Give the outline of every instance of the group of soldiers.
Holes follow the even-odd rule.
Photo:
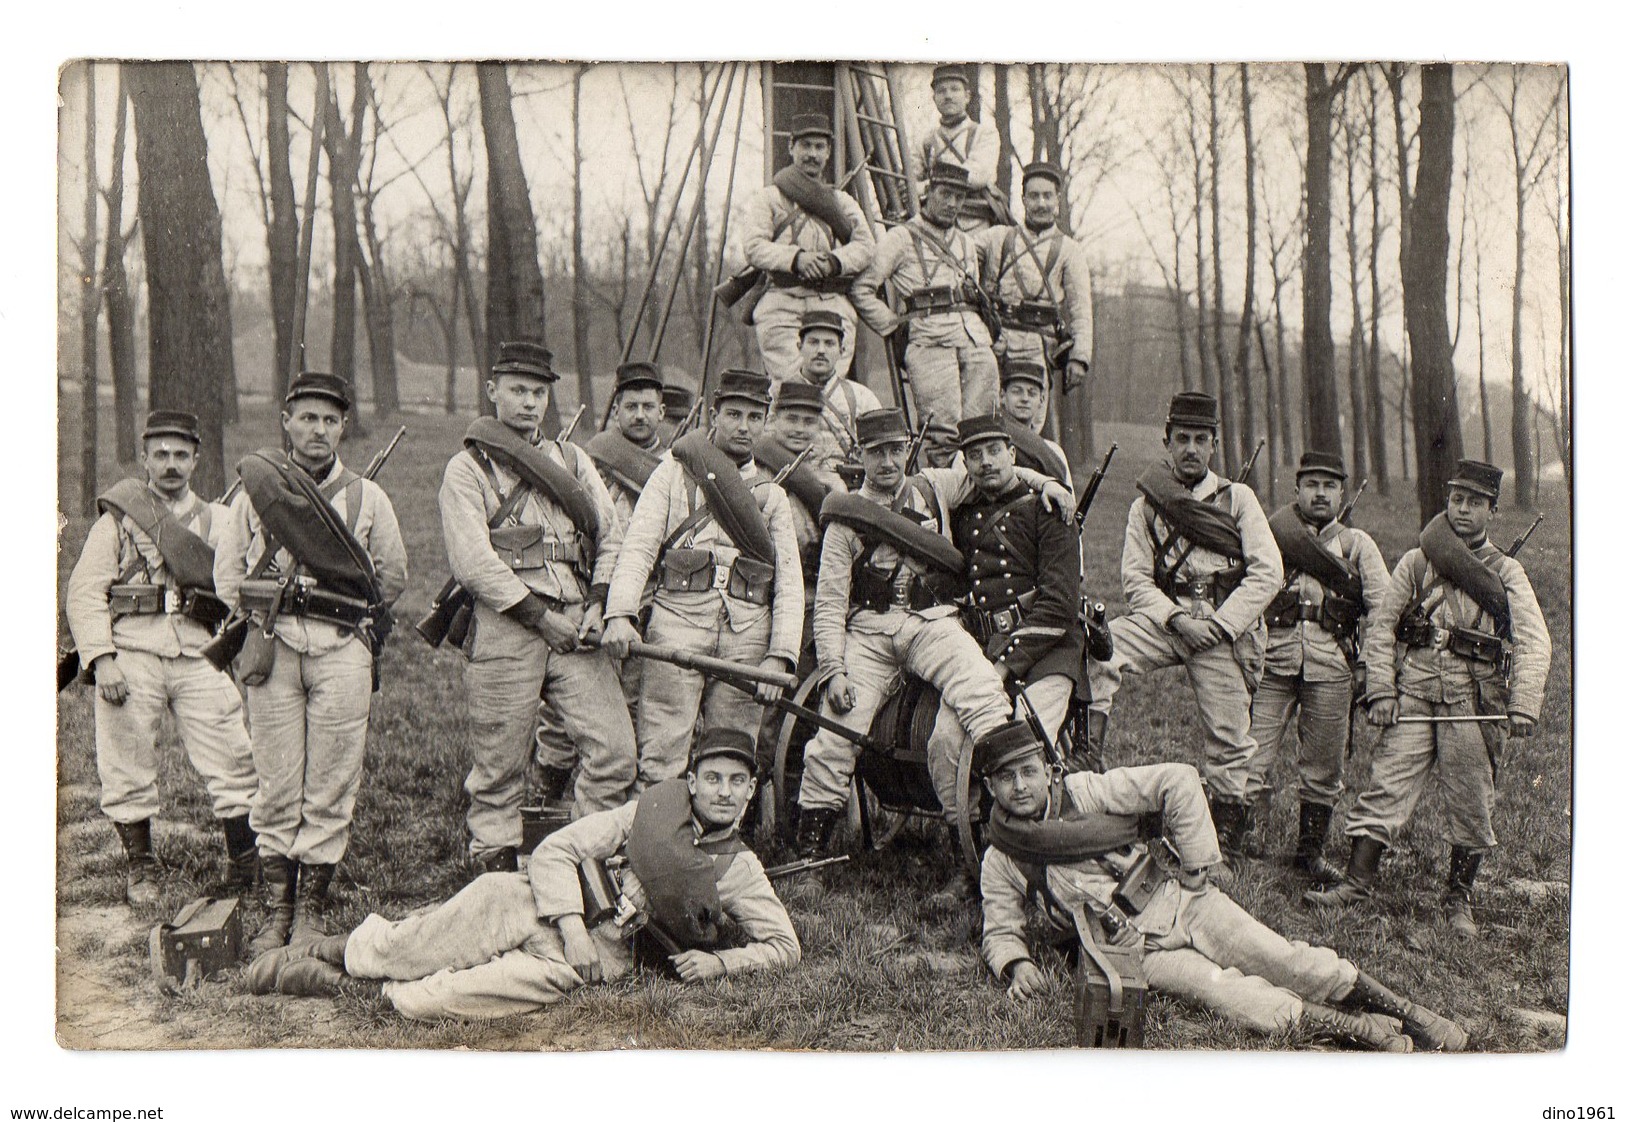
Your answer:
[[[936,153],[922,215],[866,245],[860,216],[834,224],[774,183],[756,202],[745,253],[769,280],[754,312],[766,371],[724,370],[706,400],[688,401],[651,362],[623,363],[604,430],[581,443],[542,433],[557,372],[539,342],[505,341],[484,389],[494,414],[475,419],[445,469],[438,502],[451,579],[433,605],[466,660],[469,887],[441,905],[395,923],[374,914],[352,932],[328,931],[329,891],[349,840],[380,650],[406,577],[406,554],[388,495],[337,457],[352,404],[348,384],[320,372],[294,379],[282,410],[283,447],[245,457],[230,505],[203,502],[189,489],[199,440],[195,417],[157,410],[143,429],[142,479],[109,488],[68,587],[67,619],[94,696],[102,806],[124,842],[128,902],[155,904],[161,872],[152,851],[159,717],[168,708],[225,832],[228,892],[265,891],[247,982],[253,991],[312,994],[373,978],[406,1017],[486,1017],[533,1010],[629,967],[640,945],[689,981],[797,964],[801,948],[787,911],[739,832],[764,770],[757,733],[788,682],[824,674],[817,730],[805,747],[793,829],[799,857],[828,855],[871,719],[907,676],[929,682],[941,699],[925,753],[932,788],[952,820],[967,765],[991,803],[979,878],[951,899],[981,898],[984,958],[1018,1000],[1041,988],[1029,919],[1141,949],[1149,984],[1265,1032],[1301,1025],[1384,1050],[1466,1047],[1460,1026],[1395,994],[1328,949],[1284,940],[1225,895],[1235,861],[1260,854],[1275,762],[1297,714],[1299,833],[1294,859],[1316,907],[1354,906],[1374,892],[1380,858],[1437,773],[1451,852],[1445,899],[1451,929],[1473,936],[1472,882],[1489,848],[1500,735],[1528,736],[1538,719],[1551,645],[1523,568],[1488,540],[1501,482],[1494,466],[1465,460],[1450,481],[1447,506],[1391,575],[1371,537],[1347,525],[1346,473],[1337,453],[1305,452],[1293,502],[1268,518],[1250,487],[1212,471],[1218,403],[1200,392],[1175,395],[1165,420],[1164,457],[1138,478],[1121,554],[1127,613],[1103,625],[1086,614],[1073,475],[1059,447],[1040,436],[1048,393],[1087,372],[1087,275],[1054,220],[1059,171],[1027,167],[1024,227],[991,225],[963,200],[986,187],[976,126],[964,127],[964,72],[938,68]],[[1191,680],[1203,733],[1200,769],[1173,761],[1102,771],[1109,714],[1122,676],[1178,666]],[[850,377],[853,306],[881,333],[909,330],[900,352],[928,432]],[[984,277],[989,260],[1025,300],[1061,310],[1005,333],[999,357],[956,279],[940,304],[938,269]],[[1370,780],[1349,811],[1350,861],[1341,875],[1324,858],[1356,701],[1380,731]],[[524,853],[521,805],[534,794],[570,805],[573,820]],[[815,119],[791,136],[793,166],[820,183],[830,131]],[[884,283],[902,316],[874,295]]]

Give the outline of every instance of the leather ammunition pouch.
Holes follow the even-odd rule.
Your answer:
[[[968,628],[979,643],[985,647],[997,636],[1009,636],[1019,628],[1025,612],[1036,599],[1036,591],[1030,591],[1011,603],[994,609],[968,608],[962,610],[962,616]]]
[[[744,602],[759,606],[765,606],[771,603],[774,585],[775,567],[740,555],[729,569],[725,588],[728,595]]]
[[[1277,595],[1266,610],[1265,617],[1267,626],[1271,628],[1289,628],[1301,622],[1315,623],[1335,638],[1342,639],[1353,635],[1357,627],[1361,606],[1352,601],[1328,594],[1319,604],[1301,602],[1292,590],[1286,590]]]
[[[1245,576],[1245,567],[1237,565],[1195,577],[1164,576],[1158,583],[1163,592],[1173,599],[1188,598],[1205,602],[1215,609],[1221,606],[1239,586]]]
[[[541,568],[552,562],[562,562],[577,566],[582,564],[582,552],[579,535],[574,535],[572,540],[562,540],[552,534],[545,526],[532,524],[497,528],[490,531],[491,544],[500,559],[510,568],[517,571]]]
[[[659,576],[659,587],[665,591],[678,592],[703,592],[713,588],[716,568],[711,550],[673,547],[665,551],[660,565]]]
[[[793,272],[772,271],[767,274],[770,287],[777,289],[785,289],[798,288],[821,294],[844,294],[850,291],[854,276],[845,274],[832,277],[813,279],[802,278]]]
[[[1418,612],[1411,612],[1401,617],[1395,631],[1396,640],[1411,647],[1444,650],[1465,660],[1493,665],[1505,669],[1510,667],[1510,650],[1507,643],[1497,635],[1461,626],[1448,628],[1435,626]]]
[[[894,572],[864,564],[857,567],[854,574],[849,604],[853,610],[865,610],[882,613],[896,609],[918,611],[949,602],[952,597],[943,595],[932,587],[931,581],[917,574],[906,574],[900,582]]]
[[[161,584],[112,584],[108,591],[109,610],[114,619],[132,615],[161,614],[166,612],[166,588]]]
[[[1157,890],[1173,876],[1166,864],[1166,860],[1161,860],[1148,848],[1137,856],[1127,870],[1121,875],[1117,889],[1113,892],[1113,901],[1125,912],[1132,916],[1139,915],[1149,905]]]
[[[261,579],[244,580],[239,593],[240,606],[245,610],[269,616],[293,616],[320,620],[349,628],[358,628],[374,622],[374,608],[369,601],[329,591],[302,580]]]
[[[740,556],[730,565],[719,564],[713,552],[707,549],[681,548],[674,547],[666,550],[660,568],[659,587],[670,592],[702,592],[717,589],[738,600],[763,607],[771,603],[774,585],[775,569],[773,565]]]
[[[1302,619],[1301,611],[1303,607],[1294,589],[1284,589],[1275,596],[1266,609],[1264,616],[1266,624],[1271,629],[1293,627]]]
[[[916,318],[933,314],[976,310],[976,306],[959,285],[951,286],[933,286],[917,289],[903,297],[904,318]]]
[[[211,591],[200,589],[181,589],[180,596],[179,613],[211,629],[227,620],[230,615],[230,607]]]
[[[999,314],[1006,327],[1027,331],[1052,333],[1061,325],[1059,307],[1053,302],[1041,300],[1023,300],[1018,302],[1000,302],[998,306]]]

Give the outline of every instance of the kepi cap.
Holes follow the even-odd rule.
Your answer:
[[[881,408],[861,413],[856,420],[857,439],[860,448],[867,449],[890,443],[907,443],[911,438],[902,410],[895,408]]]
[[[957,80],[969,87],[971,83],[967,69],[962,64],[945,64],[934,67],[930,84],[933,89],[942,81]]]
[[[1034,754],[1044,758],[1045,748],[1037,733],[1027,720],[1015,720],[999,726],[976,743],[973,750],[973,770],[979,777],[987,778],[1004,766]]]
[[[153,410],[147,414],[142,435],[143,440],[158,436],[169,435],[176,436],[189,441],[195,445],[201,445],[201,439],[198,418],[192,413],[175,410]]]
[[[717,389],[713,392],[713,402],[718,403],[729,398],[742,398],[766,406],[771,405],[772,380],[765,374],[742,368],[725,369],[720,375]]]
[[[1494,465],[1486,462],[1467,459],[1463,459],[1458,464],[1453,477],[1446,482],[1448,487],[1462,489],[1489,497],[1494,502],[1498,502],[1504,472]]]
[[[830,118],[825,115],[817,113],[796,114],[791,120],[790,137],[792,143],[805,136],[814,135],[821,135],[827,138],[833,143],[834,133]]]
[[[938,159],[932,164],[928,174],[928,186],[946,185],[958,187],[963,190],[969,190],[969,171],[963,166]]]
[[[845,333],[845,324],[839,313],[825,309],[812,309],[803,314],[799,329],[798,338],[804,337],[810,330],[823,329],[832,331],[844,339]]]
[[[1056,164],[1046,161],[1035,161],[1023,167],[1022,181],[1024,186],[1028,180],[1035,178],[1047,178],[1051,180],[1059,187],[1064,187],[1065,183],[1064,173]]]
[[[520,339],[500,342],[499,357],[492,369],[493,376],[508,374],[528,375],[550,383],[558,380],[558,375],[551,366],[552,354],[538,339]]]
[[[745,764],[754,773],[757,767],[757,760],[754,741],[748,733],[737,729],[717,728],[704,730],[698,738],[689,760],[688,771],[695,771],[704,760],[720,757],[732,758]]]
[[[665,387],[658,368],[651,362],[635,361],[620,364],[617,368],[617,376],[615,390],[617,394],[624,390],[638,388],[651,388],[664,391]]]
[[[336,403],[346,412],[351,408],[352,402],[348,381],[332,373],[306,371],[299,374],[290,385],[284,400],[285,405],[299,397],[308,396],[322,397]]]
[[[1001,368],[1001,386],[1020,380],[1030,381],[1046,391],[1048,387],[1048,372],[1046,366],[1041,362],[1028,359],[1012,359],[1006,361]]]
[[[1199,391],[1187,391],[1175,394],[1171,401],[1166,423],[1171,426],[1219,428],[1218,400],[1213,396]]]
[[[685,416],[694,404],[694,396],[693,391],[684,386],[673,384],[664,384],[662,388],[662,399],[667,411],[668,415],[677,414]]]
[[[779,384],[773,403],[773,411],[778,412],[788,409],[804,409],[821,414],[824,404],[821,389],[813,384],[796,379],[786,379]]]
[[[1346,482],[1347,476],[1343,460],[1340,454],[1306,450],[1301,454],[1295,477],[1301,479],[1305,474],[1316,472],[1331,475]]]
[[[1001,417],[995,414],[986,414],[961,420],[957,427],[955,445],[958,449],[963,450],[975,444],[995,439],[1010,443],[1012,439]]]

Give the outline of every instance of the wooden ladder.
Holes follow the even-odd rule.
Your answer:
[[[861,167],[862,172],[854,182],[859,203],[873,228],[890,227],[906,221],[916,213],[918,190],[910,169],[908,141],[901,114],[897,110],[895,92],[897,88],[889,63],[837,63],[835,89],[836,108],[845,144],[843,163],[848,167]]]

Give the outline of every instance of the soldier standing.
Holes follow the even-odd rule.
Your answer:
[[[1057,220],[1065,188],[1065,176],[1055,164],[1035,161],[1023,169],[1023,224],[991,227],[980,235],[985,247],[984,288],[997,300],[1003,329],[998,347],[1006,361],[1019,359],[1043,363],[1047,369],[1061,372],[1063,388],[1082,385],[1093,351],[1092,294],[1089,268],[1080,244],[1061,230]]]
[[[1017,1001],[1037,996],[1045,978],[1032,956],[1026,930],[1029,900],[1043,925],[1067,934],[1099,929],[1113,945],[1142,945],[1144,978],[1151,988],[1191,1001],[1255,1031],[1273,1034],[1299,1025],[1382,1051],[1411,1052],[1414,1044],[1428,1050],[1461,1051],[1469,1040],[1458,1024],[1393,992],[1330,949],[1282,938],[1208,881],[1210,872],[1222,867],[1217,839],[1194,768],[1171,763],[1063,775],[1044,760],[1043,747],[1023,721],[998,729],[977,746],[976,768],[995,801],[981,873],[984,959]],[[1139,815],[1159,815],[1163,837],[1152,840],[1164,859],[1154,861],[1139,838]],[[1132,894],[1124,890],[1134,876],[1147,877]]]
[[[995,185],[998,163],[998,138],[996,130],[985,130],[967,115],[971,91],[969,73],[964,66],[951,64],[934,67],[931,85],[934,103],[939,115],[939,124],[922,143],[918,178],[924,178],[938,161],[964,169],[968,196],[955,218],[958,229],[971,234],[1010,220],[1007,201]]]
[[[663,434],[661,430],[668,416],[665,400],[665,387],[657,367],[652,363],[639,361],[620,364],[617,370],[617,379],[608,425],[585,444],[586,448],[610,494],[621,524],[625,526],[647,480],[669,443],[669,433]]]
[[[1419,546],[1401,557],[1383,599],[1369,621],[1365,649],[1368,719],[1382,730],[1373,754],[1371,778],[1347,818],[1351,852],[1346,881],[1327,891],[1305,894],[1311,904],[1342,907],[1371,897],[1382,855],[1413,813],[1430,772],[1438,773],[1451,852],[1444,902],[1450,928],[1468,939],[1478,934],[1472,910],[1472,887],[1484,854],[1497,844],[1492,826],[1497,760],[1503,744],[1500,723],[1472,719],[1501,716],[1511,738],[1529,737],[1539,719],[1552,648],[1543,616],[1523,567],[1489,541],[1488,530],[1497,513],[1502,471],[1489,463],[1463,459],[1448,484],[1447,508],[1424,528]]]
[[[485,389],[497,415],[475,420],[445,471],[438,502],[452,576],[476,598],[466,680],[470,709],[472,766],[466,781],[471,860],[484,872],[516,870],[524,774],[539,695],[545,697],[581,758],[575,793],[576,817],[617,806],[628,799],[635,773],[632,722],[620,700],[612,664],[595,642],[602,628],[603,603],[619,547],[620,527],[611,498],[586,452],[574,445],[545,439],[534,443],[556,377],[548,350],[531,341],[504,342]],[[573,761],[543,760],[549,789],[561,796]]]
[[[1194,691],[1205,740],[1202,769],[1219,837],[1227,853],[1238,852],[1246,825],[1245,788],[1257,745],[1250,732],[1249,701],[1262,665],[1266,634],[1261,615],[1282,585],[1284,567],[1267,519],[1253,491],[1243,482],[1226,480],[1209,469],[1219,423],[1217,399],[1201,392],[1182,392],[1173,397],[1165,427],[1166,461],[1149,468],[1136,483],[1141,493],[1129,509],[1121,567],[1129,614],[1110,620],[1115,653],[1110,661],[1087,663],[1092,711],[1108,714],[1124,673],[1143,673],[1183,664]],[[1097,735],[1104,737],[1104,716],[1090,722]]]
[[[224,518],[213,570],[218,595],[238,611],[253,611],[271,636],[266,644],[271,666],[244,675],[257,789],[251,813],[271,915],[250,946],[258,952],[286,943],[295,925],[305,934],[319,934],[335,867],[347,849],[355,800],[360,784],[373,686],[373,650],[368,636],[350,622],[323,613],[309,597],[289,605],[284,590],[264,577],[273,570],[292,582],[300,579],[306,542],[272,540],[246,487]],[[393,506],[381,486],[347,469],[337,456],[351,405],[348,382],[329,373],[306,372],[293,379],[280,417],[292,466],[306,474],[371,561],[378,601],[391,605],[405,588],[407,558]],[[282,547],[269,554],[268,543]]]
[[[855,277],[869,265],[875,250],[874,236],[856,200],[825,182],[824,175],[832,152],[834,132],[827,116],[804,113],[793,118],[789,148],[792,164],[775,175],[773,181],[749,203],[742,221],[742,244],[748,264],[766,275],[767,289],[753,310],[756,339],[765,370],[775,383],[798,373],[798,333],[805,313],[817,309],[837,314],[844,327],[837,372],[844,373],[851,364],[856,318],[847,294]]]
[[[754,454],[760,466],[775,476],[809,448],[814,450],[782,481],[793,517],[805,586],[816,582],[821,534],[817,518],[824,498],[832,489],[844,489],[838,476],[822,469],[815,458],[817,439],[822,429],[827,406],[817,386],[793,380],[780,383],[775,394],[766,433]],[[806,604],[811,605],[811,587]]]
[[[1339,522],[1346,476],[1341,455],[1305,450],[1296,473],[1296,502],[1273,514],[1269,523],[1286,565],[1287,583],[1265,612],[1268,635],[1264,672],[1251,706],[1252,733],[1259,744],[1248,779],[1249,837],[1256,855],[1271,805],[1270,773],[1293,716],[1297,713],[1299,830],[1294,866],[1320,885],[1340,879],[1323,858],[1324,844],[1341,786],[1343,760],[1349,735],[1360,622],[1380,603],[1389,575],[1378,547],[1368,534]]]
[[[186,755],[203,778],[214,814],[224,829],[228,865],[225,892],[250,892],[257,872],[256,838],[248,817],[257,782],[240,696],[232,682],[198,653],[228,610],[214,594],[214,550],[225,511],[190,491],[200,437],[195,415],[159,409],[147,415],[139,457],[145,480],[122,479],[98,498],[99,514],[67,584],[67,618],[81,662],[95,682],[96,761],[102,789],[101,809],[114,823],[126,853],[126,900],[138,906],[157,903],[159,867],[151,851],[151,822],[159,810],[157,743],[162,712],[172,711]]]
[[[804,594],[792,514],[785,493],[755,462],[753,453],[763,431],[772,381],[748,369],[722,372],[713,400],[714,418],[710,431],[685,434],[652,474],[629,523],[609,589],[603,645],[617,658],[625,658],[638,634],[636,619],[643,590],[652,573],[658,579],[646,633],[650,643],[791,672],[799,656]],[[755,729],[760,722],[759,705],[778,699],[778,687],[761,685],[754,697],[697,672],[651,660],[644,666],[637,707],[638,789],[645,789],[682,771],[699,717],[707,728]]]
[[[582,985],[617,979],[632,969],[634,935],[645,925],[656,926],[676,949],[667,961],[683,981],[692,982],[797,965],[802,951],[794,929],[760,862],[740,838],[738,824],[756,791],[753,737],[743,730],[713,729],[700,736],[686,775],[658,784],[633,803],[587,816],[549,835],[531,856],[525,873],[486,873],[441,905],[396,922],[372,914],[353,931],[259,957],[246,972],[251,992],[327,997],[340,991],[347,977],[383,980],[383,993],[402,1015],[414,1020],[485,1019],[538,1011]],[[622,862],[618,907],[611,917],[590,917],[582,886],[589,867],[601,874],[611,861]],[[718,921],[731,920],[739,938],[724,937]]]
[[[1041,435],[1047,412],[1048,375],[1046,366],[1041,360],[1006,358],[1001,364],[1001,413],[1012,422],[1008,427],[1018,465],[1038,470],[1071,488],[1072,480],[1069,463],[1060,444]]]
[[[850,298],[865,322],[890,344],[910,377],[918,410],[951,429],[962,418],[994,411],[999,379],[990,330],[979,311],[986,299],[978,286],[983,252],[981,244],[955,225],[968,186],[965,168],[940,161],[931,165],[928,189],[919,215],[889,230],[879,241],[872,263],[853,283]],[[883,283],[903,307],[896,314],[876,292]]]
[[[857,462],[855,429],[856,417],[880,406],[879,400],[869,388],[838,372],[838,359],[848,327],[834,311],[813,308],[803,316],[800,332],[800,378],[820,390],[821,415],[811,465],[819,471],[833,472],[837,464]]]

